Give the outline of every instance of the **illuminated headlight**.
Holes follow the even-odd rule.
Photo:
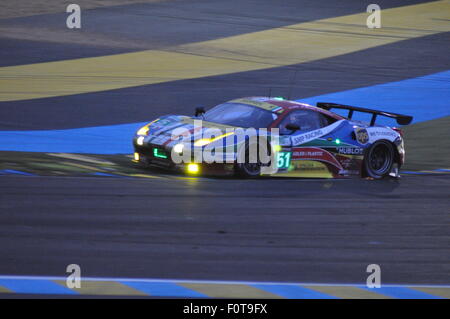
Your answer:
[[[141,146],[143,145],[145,137],[143,136],[139,136],[136,141],[137,144]]]
[[[134,153],[134,159],[135,161],[139,161],[140,160],[140,156],[139,153]]]
[[[173,148],[173,150],[174,152],[179,154],[183,152],[184,146],[184,144],[183,144],[179,143],[181,144],[176,144]]]
[[[194,163],[191,163],[187,165],[187,169],[188,173],[195,174],[197,174],[199,171],[199,165]]]

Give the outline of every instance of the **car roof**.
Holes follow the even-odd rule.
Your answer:
[[[282,98],[262,97],[254,96],[256,97],[248,97],[236,99],[229,101],[231,103],[238,103],[250,105],[264,109],[272,112],[278,114],[282,114],[292,110],[301,109],[305,109],[310,110],[324,114],[338,120],[345,118],[337,114],[321,108],[304,103],[299,102],[290,100],[286,100]]]

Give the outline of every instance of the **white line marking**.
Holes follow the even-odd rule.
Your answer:
[[[115,163],[108,161],[82,155],[67,153],[47,153],[47,155],[58,157],[62,158],[71,159],[98,164],[116,165],[115,164]]]

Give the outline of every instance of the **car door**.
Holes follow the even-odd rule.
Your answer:
[[[285,161],[289,160],[289,166],[288,171],[302,171],[302,176],[311,177],[333,177],[331,173],[341,169],[340,164],[336,159],[332,153],[329,152],[324,148],[331,143],[321,137],[326,136],[342,123],[339,121],[331,121],[319,112],[302,108],[301,110],[294,110],[287,114],[278,126],[281,135],[289,135],[291,140],[291,155],[282,155],[286,157],[279,159],[278,167],[281,164],[287,165]],[[300,129],[293,131],[287,128],[288,124],[296,126]]]

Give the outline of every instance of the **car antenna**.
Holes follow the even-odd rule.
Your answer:
[[[295,69],[295,72],[293,77],[291,81],[290,87],[289,89],[288,100],[291,100],[291,96],[293,87],[295,83],[296,78],[298,71],[298,69]]]
[[[269,87],[269,95],[268,96],[270,100],[271,97],[271,93],[272,89],[273,88]]]

